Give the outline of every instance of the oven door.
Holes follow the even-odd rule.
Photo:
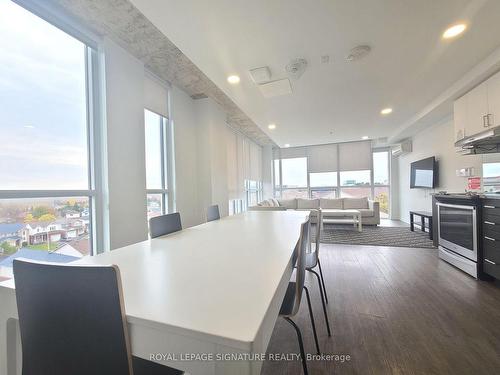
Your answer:
[[[472,206],[437,203],[438,215],[438,232],[439,244],[445,248],[476,262],[477,262],[477,222],[476,207]]]

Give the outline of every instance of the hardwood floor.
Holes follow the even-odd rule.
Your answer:
[[[380,247],[349,245],[322,245],[320,254],[329,298],[328,306],[332,337],[327,337],[317,283],[308,275],[307,283],[312,294],[314,314],[322,353],[327,354],[350,355],[350,361],[308,361],[309,374],[500,374],[500,287],[491,283],[478,281],[439,259],[436,250],[426,249]],[[298,344],[293,328],[282,319],[278,318],[267,353],[299,353]],[[294,318],[303,334],[306,353],[315,354],[314,341],[304,296],[299,315]],[[265,361],[261,374],[302,374],[300,361]]]

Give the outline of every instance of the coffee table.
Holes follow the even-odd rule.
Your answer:
[[[353,224],[358,230],[360,233],[362,230],[362,218],[360,210],[350,209],[322,209],[322,224],[326,223],[345,224]]]

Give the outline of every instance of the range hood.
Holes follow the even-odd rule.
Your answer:
[[[463,154],[472,154],[493,153],[500,152],[500,126],[496,126],[498,127],[491,128],[471,136],[465,138],[456,142],[454,147],[460,148],[459,152]]]

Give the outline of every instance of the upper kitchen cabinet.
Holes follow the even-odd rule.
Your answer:
[[[489,122],[490,126],[500,126],[500,73],[497,73],[487,81],[488,95]]]
[[[476,87],[472,90],[454,102],[454,112],[455,140],[457,141],[466,137],[472,136],[489,128],[500,125],[500,72]]]
[[[465,136],[465,129],[468,118],[467,113],[467,94],[458,99],[454,103],[454,121],[455,137],[455,141],[462,140]]]

